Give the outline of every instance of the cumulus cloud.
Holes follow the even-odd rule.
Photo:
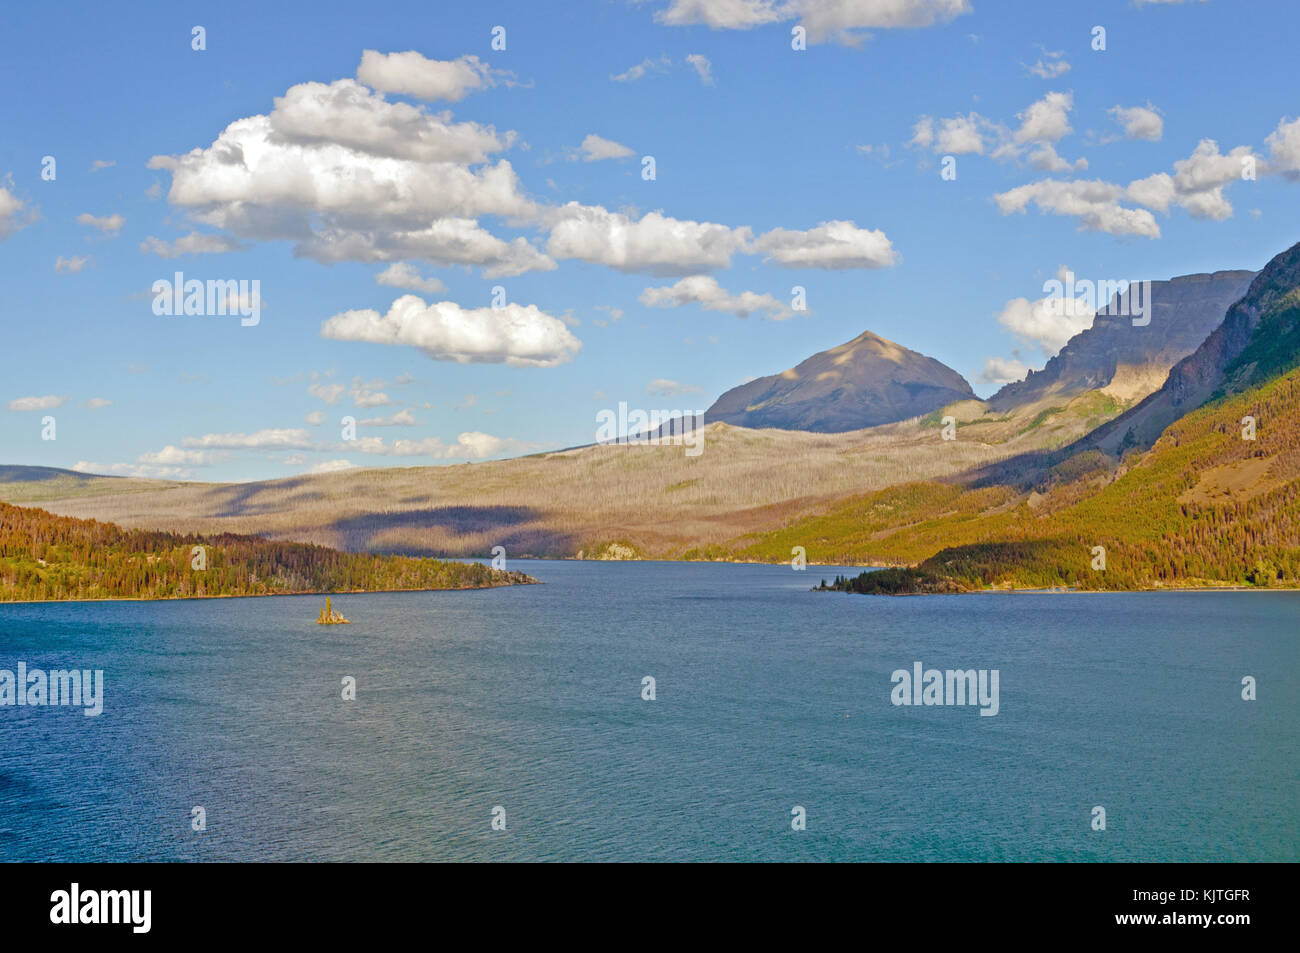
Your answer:
[[[95,228],[109,236],[116,236],[125,223],[125,218],[120,214],[115,213],[107,216],[97,217],[88,213],[81,213],[76,220],[79,224]]]
[[[646,288],[638,299],[648,307],[679,307],[693,303],[698,304],[705,310],[725,312],[744,319],[758,311],[778,320],[790,317],[793,313],[786,305],[769,294],[760,294],[746,290],[734,295],[721,287],[714,277],[706,275],[698,275],[685,278],[670,286]]]
[[[984,154],[986,147],[986,137],[996,138],[996,126],[976,112],[965,115],[936,120],[929,116],[921,116],[913,127],[913,137],[908,144],[930,149],[937,153],[956,155],[967,154]]]
[[[1163,119],[1149,101],[1146,106],[1123,107],[1116,106],[1107,111],[1124,127],[1125,136],[1129,139],[1159,141],[1163,135]]]
[[[986,382],[996,385],[1001,385],[1025,379],[1031,367],[1020,360],[1012,358],[990,357],[985,362],[981,377]]]
[[[1293,181],[1300,181],[1300,119],[1291,120],[1284,118],[1266,140],[1270,153],[1269,170],[1280,174]],[[0,238],[3,234],[2,215],[0,215]]]
[[[444,283],[435,277],[423,277],[410,264],[403,262],[395,262],[375,276],[378,284],[423,292],[427,294],[441,293],[446,290]]]
[[[35,217],[33,210],[22,200],[17,197],[12,190],[12,182],[7,185],[0,185],[0,241],[3,241],[32,222]]]
[[[416,347],[433,359],[463,363],[505,363],[512,366],[550,367],[571,360],[582,347],[563,322],[532,305],[509,304],[499,308],[466,309],[451,301],[428,304],[417,296],[407,295],[395,300],[385,315],[369,309],[348,311],[331,317],[322,324],[321,332],[324,338]]]
[[[1241,179],[1245,166],[1258,160],[1250,146],[1240,146],[1225,154],[1220,153],[1217,141],[1203,139],[1187,159],[1175,161],[1173,174],[1159,173],[1130,183],[1127,190],[1128,197],[1133,201],[1160,212],[1167,212],[1171,205],[1183,207],[1196,219],[1224,220],[1232,216],[1233,208],[1224,194],[1224,187]]]
[[[493,127],[470,122],[452,123],[443,115],[430,114],[423,108],[399,102],[389,102],[381,95],[354,81],[345,79],[328,84],[313,82],[297,84],[276,100],[268,121],[270,131],[286,143],[338,145],[368,155],[421,162],[481,163],[491,155],[507,147],[514,141],[514,133],[498,134]]]
[[[68,401],[69,396],[60,396],[48,395],[46,396],[34,396],[18,398],[10,401],[7,407],[12,411],[38,411],[58,408]]]
[[[900,257],[883,231],[858,228],[852,221],[835,220],[822,223],[815,228],[804,231],[774,229],[762,235],[753,243],[756,250],[766,255],[766,261],[788,268],[819,268],[831,270],[884,268],[896,265]]]
[[[1118,236],[1133,235],[1151,238],[1160,238],[1160,230],[1153,215],[1145,208],[1132,208],[1120,204],[1126,197],[1125,187],[1099,180],[1068,180],[1046,179],[1017,187],[993,197],[1001,214],[1024,213],[1030,204],[1036,205],[1044,213],[1079,218],[1081,231],[1099,231]]]
[[[751,235],[749,228],[733,229],[725,225],[669,218],[658,212],[649,212],[637,221],[622,213],[611,212],[600,206],[586,206],[571,202],[556,211],[546,251],[554,259],[575,259],[600,264],[629,273],[640,272],[663,275],[678,275],[729,267],[733,253],[743,250]]]
[[[1045,297],[1032,301],[1022,297],[1008,301],[998,317],[998,323],[1022,340],[1037,347],[1048,357],[1056,355],[1065,344],[1078,333],[1091,327],[1095,316],[1095,308],[1085,296],[1061,297]],[[1068,270],[1062,267],[1056,276],[1066,287],[1070,287]]]
[[[486,231],[476,220],[483,215],[533,220],[539,208],[523,194],[509,161],[483,162],[491,152],[507,147],[514,137],[474,123],[452,123],[449,118],[403,103],[391,103],[351,79],[328,83],[301,83],[276,100],[274,111],[231,122],[210,146],[177,156],[154,156],[149,166],[173,174],[168,200],[199,223],[227,232],[236,239],[293,241],[295,254],[324,262],[424,260],[440,264],[482,265],[490,276],[554,269],[554,263],[520,237],[508,242]],[[176,253],[155,240],[145,250]]]
[[[432,60],[415,51],[384,54],[374,50],[364,50],[356,75],[359,81],[378,91],[408,95],[427,101],[441,100],[456,102],[469,93],[492,87],[507,74],[494,70],[473,54],[449,61]]]
[[[574,152],[571,157],[575,159],[580,158],[584,161],[588,162],[629,157],[635,155],[634,150],[617,142],[603,138],[593,133],[585,137],[578,151]]]
[[[1037,142],[1042,143],[1054,143],[1073,131],[1069,123],[1069,113],[1074,105],[1072,93],[1051,92],[1029,106],[1016,116],[1021,120],[1021,126],[1015,133],[1014,138],[1017,143]]]

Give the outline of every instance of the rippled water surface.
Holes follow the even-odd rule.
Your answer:
[[[1300,855],[1300,593],[1043,594],[891,598],[809,592],[828,569],[703,564],[512,562],[546,584],[486,591],[341,596],[334,602],[354,624],[317,627],[318,597],[0,606],[0,667],[104,669],[106,709],[97,719],[68,708],[0,707],[0,859],[119,860],[806,860],[1297,860]],[[928,668],[998,669],[1000,712],[983,718],[975,707],[896,707],[890,703],[891,673],[920,661]],[[1258,701],[1240,699],[1245,675],[1258,681]],[[206,808],[208,830],[190,830],[194,806]],[[807,809],[807,830],[790,829],[795,805]],[[340,698],[344,676],[357,679],[356,701]],[[1097,804],[1107,811],[1106,831],[1089,829]],[[506,831],[491,830],[492,808],[506,811]],[[641,700],[646,675],[656,678],[656,701]]]

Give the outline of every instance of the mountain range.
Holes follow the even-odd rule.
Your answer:
[[[868,332],[784,371],[728,390],[705,415],[706,452],[693,458],[674,446],[598,445],[467,466],[361,470],[244,484],[210,484],[114,478],[14,466],[0,469],[0,500],[133,527],[205,534],[236,532],[371,552],[471,556],[503,544],[510,555],[786,560],[800,546],[811,562],[906,566],[900,588],[1059,585],[1127,587],[1184,584],[1295,584],[1300,456],[1300,245],[1278,254],[1261,272],[1225,271],[1153,282],[1149,326],[1101,314],[1040,371],[981,402],[959,374],[939,362]],[[1088,575],[1078,560],[1095,545],[1109,545],[1115,560],[1107,576]],[[1258,439],[1238,436],[1245,416],[1258,421]],[[956,439],[945,439],[942,416],[957,420]]]

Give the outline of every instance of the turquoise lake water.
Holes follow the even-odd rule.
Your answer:
[[[0,860],[557,860],[1296,861],[1300,852],[1300,593],[1031,594],[889,598],[808,591],[838,569],[711,564],[511,561],[546,585],[483,591],[339,596],[334,603],[354,624],[327,628],[313,624],[324,598],[315,596],[173,602],[0,605],[0,667],[103,669],[104,714],[90,719],[74,708],[0,707]],[[999,670],[999,711],[988,718],[975,706],[895,706],[891,672],[924,668]],[[1257,701],[1241,700],[1243,676],[1257,679]],[[341,679],[356,678],[356,700],[343,700]],[[207,830],[190,829],[195,806],[205,809]],[[1090,827],[1095,806],[1106,808],[1106,830]],[[795,806],[806,809],[806,830],[791,829]],[[642,700],[643,677],[655,678],[655,701]],[[497,806],[505,809],[505,830],[491,829]]]

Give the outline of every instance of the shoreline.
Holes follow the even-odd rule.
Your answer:
[[[460,592],[492,590],[517,586],[544,585],[541,581],[529,577],[529,581],[476,586],[433,588],[372,589],[360,590],[318,591],[297,591],[289,592],[160,597],[156,598],[142,597],[113,597],[69,599],[23,600],[0,600],[0,608],[11,605],[86,604],[100,603],[169,602],[200,601],[227,599],[249,599],[279,597],[357,595],[417,592]]]

